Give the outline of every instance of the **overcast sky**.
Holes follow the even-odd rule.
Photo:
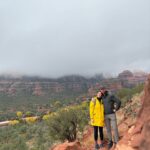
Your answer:
[[[15,73],[33,75],[39,75],[47,77],[57,77],[70,74],[92,75],[103,72],[104,73],[112,73],[112,74],[120,72],[125,69],[141,70],[150,72],[150,0],[0,0],[0,74],[5,73]]]

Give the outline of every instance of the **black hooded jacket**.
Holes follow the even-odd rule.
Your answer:
[[[112,114],[116,112],[113,110],[117,110],[116,111],[120,108],[121,104],[121,102],[118,98],[111,94],[110,94],[107,90],[103,96],[102,95],[102,99],[104,106],[104,113],[107,114]]]

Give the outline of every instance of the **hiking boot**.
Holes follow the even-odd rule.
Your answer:
[[[108,144],[108,149],[111,149],[112,145],[113,147],[113,142],[111,141],[109,141]]]
[[[98,150],[99,149],[99,145],[97,144],[95,144],[95,150]]]
[[[104,147],[104,143],[101,143],[99,146],[100,149]]]

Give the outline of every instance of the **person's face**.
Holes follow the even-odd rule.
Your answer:
[[[102,95],[102,93],[100,92],[99,93],[98,91],[97,96],[99,99]]]
[[[104,94],[106,90],[100,90],[102,96],[103,94],[104,96]]]

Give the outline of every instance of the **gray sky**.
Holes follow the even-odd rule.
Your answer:
[[[112,73],[112,74],[120,72],[125,69],[139,70],[139,69],[150,72],[150,0],[52,0],[0,0],[0,73],[18,73],[32,75],[40,75],[48,77],[58,77],[64,75],[70,74],[93,75],[97,73]]]

